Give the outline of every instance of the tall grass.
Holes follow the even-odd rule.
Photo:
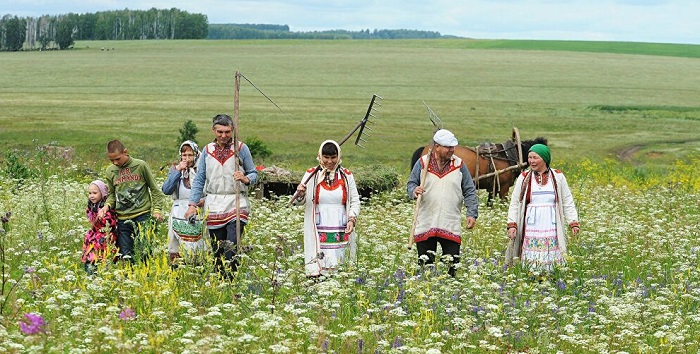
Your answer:
[[[435,275],[416,276],[416,255],[405,248],[414,209],[401,188],[364,200],[358,224],[359,246],[357,262],[346,267],[337,276],[317,283],[304,278],[302,247],[303,210],[287,207],[287,198],[254,201],[252,217],[244,241],[253,250],[245,255],[233,282],[222,281],[208,261],[186,264],[174,270],[167,265],[165,225],[146,231],[154,249],[150,260],[131,267],[111,263],[101,264],[96,275],[90,276],[80,268],[80,246],[88,225],[84,215],[86,181],[77,180],[68,173],[60,175],[39,171],[45,178],[0,179],[0,212],[13,212],[0,234],[5,258],[4,276],[8,277],[0,299],[8,304],[0,314],[0,350],[10,352],[275,352],[279,353],[468,352],[697,352],[700,348],[697,336],[700,303],[699,240],[700,209],[697,204],[700,191],[700,178],[692,172],[700,161],[697,154],[665,171],[632,166],[612,160],[561,161],[555,166],[566,172],[582,222],[582,234],[570,239],[568,265],[547,276],[532,275],[520,268],[503,268],[507,205],[485,208],[486,195],[480,195],[480,215],[476,229],[466,232],[458,276],[452,280],[441,265]],[[25,333],[20,325],[27,313],[42,317],[44,323],[32,334]]]

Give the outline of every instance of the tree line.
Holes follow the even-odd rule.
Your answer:
[[[44,15],[40,17],[19,17],[7,14],[0,18],[0,51],[66,49],[72,47],[75,40],[134,40],[157,39],[336,39],[423,39],[444,37],[439,32],[401,29],[363,30],[358,31],[336,30],[301,32],[291,32],[288,25],[258,24],[209,24],[206,15],[186,12],[176,8],[162,9],[152,8],[148,10],[119,10],[80,14],[71,13],[60,15]]]
[[[0,20],[0,50],[4,51],[60,49],[65,49],[71,47],[75,40],[132,40],[155,39],[202,39],[207,38],[208,30],[208,20],[206,15],[189,13],[176,8],[166,9],[151,8],[150,10],[120,10],[80,14],[71,13],[62,15],[44,15],[40,17],[26,17],[22,18],[10,15],[4,15]]]
[[[420,39],[439,38],[444,37],[439,32],[429,31],[398,29],[392,30],[386,29],[369,31],[369,29],[357,31],[339,30],[314,31],[304,32],[292,32],[287,25],[238,24],[209,24],[209,30],[208,39]]]

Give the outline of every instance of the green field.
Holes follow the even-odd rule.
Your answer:
[[[185,41],[81,42],[71,51],[0,53],[0,185],[0,353],[696,353],[700,351],[700,205],[700,176],[695,172],[700,162],[700,46],[592,42],[436,40],[405,41]],[[508,140],[515,125],[524,139],[546,136],[552,148],[554,165],[564,171],[572,191],[582,227],[579,236],[569,236],[567,262],[550,274],[531,273],[523,267],[504,268],[508,203],[486,207],[486,192],[481,190],[477,227],[464,231],[458,274],[453,280],[439,264],[436,273],[419,274],[415,250],[406,250],[415,208],[401,186],[363,201],[357,227],[358,257],[334,276],[318,282],[304,278],[302,208],[288,206],[289,197],[252,200],[252,215],[242,242],[252,250],[244,254],[233,282],[220,279],[209,256],[203,263],[189,258],[175,270],[168,265],[166,225],[152,225],[138,238],[137,255],[152,254],[146,263],[102,263],[92,277],[81,268],[81,245],[89,226],[85,213],[87,180],[109,163],[103,154],[106,140],[123,138],[132,153],[158,167],[175,158],[178,130],[188,118],[198,122],[200,143],[210,140],[209,119],[218,112],[232,113],[234,72],[238,69],[287,112],[282,114],[245,80],[241,87],[241,136],[261,138],[274,152],[265,162],[299,170],[314,164],[317,145],[326,138],[341,139],[363,116],[373,92],[385,97],[365,150],[346,145],[344,164],[375,170],[383,163],[406,177],[412,150],[430,139],[432,128],[422,101],[426,101],[465,145]],[[53,158],[35,148],[49,144],[75,148],[74,159]]]
[[[233,113],[234,73],[238,69],[287,113],[280,112],[247,82],[242,83],[240,93],[240,133],[243,139],[253,136],[262,139],[272,150],[274,155],[261,163],[299,169],[313,165],[318,143],[329,138],[340,139],[362,118],[373,93],[385,98],[365,150],[347,145],[344,150],[346,165],[386,164],[406,174],[411,151],[430,139],[432,129],[423,100],[432,107],[448,128],[454,131],[464,146],[487,141],[501,142],[510,137],[512,127],[519,127],[522,138],[549,137],[555,161],[611,158],[623,151],[635,151],[632,162],[663,164],[700,148],[700,59],[700,46],[629,43],[534,41],[480,41],[464,39],[439,40],[351,41],[139,41],[79,42],[68,51],[0,53],[0,146],[3,150],[49,144],[75,147],[77,161],[97,170],[106,164],[103,153],[105,142],[116,137],[125,141],[132,154],[159,166],[173,158],[179,127],[190,118],[200,127],[199,143],[210,140],[209,121],[216,113]]]

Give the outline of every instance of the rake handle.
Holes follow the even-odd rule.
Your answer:
[[[303,180],[301,184],[306,185],[310,180],[313,177],[321,170],[321,166],[317,166],[313,173],[310,174],[307,178]],[[299,195],[299,191],[297,190],[293,195],[289,202],[288,206],[291,206],[298,197]]]
[[[414,206],[413,220],[408,242],[408,249],[411,250],[415,241],[414,239],[415,235],[415,231],[419,207],[421,202],[423,193],[422,193],[416,198],[416,202]],[[432,158],[432,152],[434,144],[431,144],[428,153],[428,158],[425,165],[422,170],[420,176],[419,187],[423,188],[431,156]]]

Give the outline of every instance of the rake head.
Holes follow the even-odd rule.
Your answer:
[[[364,149],[364,146],[359,142],[367,142],[367,140],[363,138],[363,134],[369,138],[370,134],[364,130],[372,131],[371,127],[367,126],[367,123],[375,123],[369,119],[374,118],[378,118],[374,115],[375,111],[378,115],[378,107],[381,107],[381,103],[377,101],[377,99],[382,100],[383,98],[375,94],[373,94],[372,98],[367,110],[365,117],[361,122],[360,126],[360,130],[354,144]]]
[[[431,121],[434,127],[434,131],[438,130],[443,129],[443,123],[441,120],[427,104],[426,104],[424,100],[423,103],[427,109],[430,121]]]
[[[377,117],[373,114],[378,111],[378,107],[382,105],[377,101],[383,99],[382,97],[375,94],[373,94],[371,101],[368,107],[365,115],[363,119],[356,125],[354,129],[343,138],[339,143],[340,146],[349,139],[355,132],[359,130],[358,136],[355,141],[355,145],[362,147],[361,142],[368,142],[363,136],[370,136],[367,132],[373,130],[366,124],[370,122],[375,123],[369,119]]]

